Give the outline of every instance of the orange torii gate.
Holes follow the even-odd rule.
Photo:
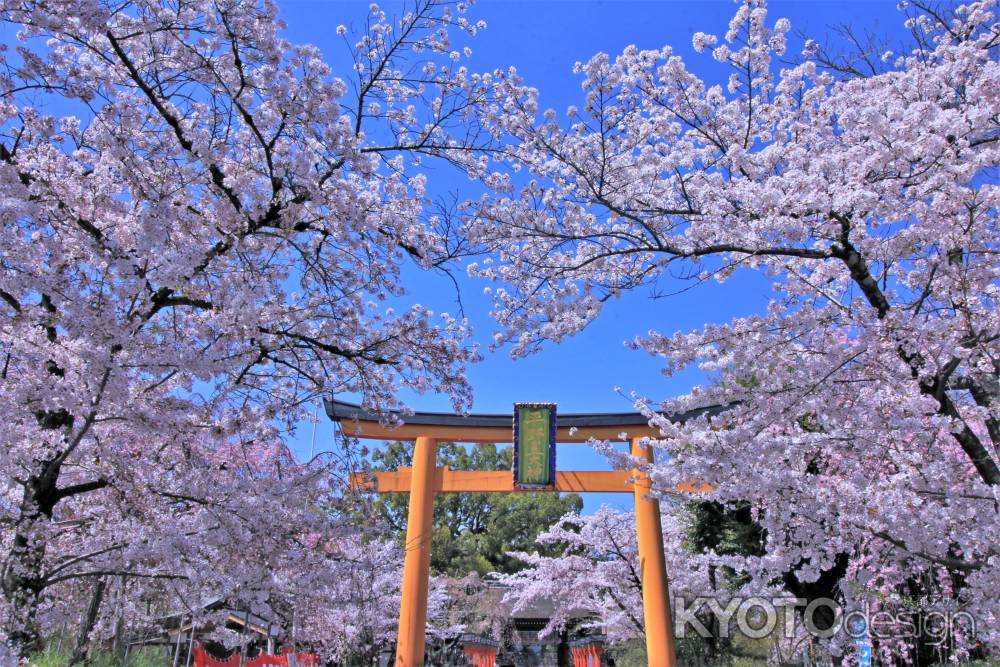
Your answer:
[[[651,486],[648,476],[638,471],[555,471],[554,483],[544,488],[525,489],[516,485],[511,471],[456,471],[436,466],[437,442],[511,442],[512,415],[467,415],[421,412],[406,416],[403,425],[389,428],[382,424],[377,415],[348,402],[325,400],[325,408],[330,419],[339,422],[347,435],[366,439],[414,441],[413,466],[396,471],[352,474],[351,486],[380,493],[410,493],[396,660],[396,667],[421,667],[424,657],[434,493],[586,492],[634,493],[648,666],[653,667],[675,667],[676,660],[658,500],[648,497]],[[579,443],[594,439],[610,440],[629,439],[633,456],[653,462],[653,451],[642,444],[642,439],[659,436],[640,413],[560,414],[553,425],[555,440],[564,443]],[[720,408],[707,408],[672,417],[679,422]],[[678,492],[698,492],[694,485],[684,485]]]

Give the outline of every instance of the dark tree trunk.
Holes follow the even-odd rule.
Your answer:
[[[58,493],[56,489],[56,475],[48,474],[50,466],[44,466],[45,473],[31,477],[25,482],[19,517],[15,522],[13,543],[3,568],[2,587],[9,606],[10,615],[5,629],[11,642],[22,657],[40,649],[40,636],[37,621],[37,611],[45,585],[43,567],[46,541],[39,536],[39,531],[50,521]]]
[[[40,633],[37,622],[37,612],[47,582],[43,570],[46,547],[46,539],[42,533],[52,519],[55,506],[64,498],[86,493],[107,487],[107,480],[99,479],[61,488],[57,486],[63,460],[59,457],[39,463],[39,471],[23,482],[23,495],[18,518],[14,523],[14,536],[11,548],[3,565],[2,590],[7,601],[9,614],[4,629],[15,650],[23,657],[41,648]]]
[[[816,581],[810,582],[802,582],[790,571],[783,574],[783,582],[786,588],[797,597],[804,599],[809,603],[819,599],[837,600],[842,598],[840,588],[840,584],[846,574],[849,557],[847,553],[839,553],[835,558],[833,567],[827,570],[822,571]],[[824,631],[834,627],[836,619],[834,611],[825,605],[816,608],[813,620],[819,630]]]
[[[820,573],[819,578],[813,582],[802,582],[792,573],[795,568],[783,574],[783,582],[787,590],[795,596],[806,600],[807,604],[822,598],[833,600],[838,600],[842,599],[840,584],[846,574],[849,559],[849,555],[845,553],[838,553],[835,558],[833,567]],[[824,631],[834,627],[837,620],[835,613],[829,606],[823,605],[816,608],[813,618],[813,622],[818,630]],[[841,665],[844,661],[844,656],[834,656],[833,665]]]
[[[559,633],[559,643],[557,646],[557,663],[558,667],[570,667],[572,664],[572,656],[569,644],[569,635],[568,630],[564,629]]]
[[[41,640],[37,620],[37,611],[45,584],[43,573],[46,540],[37,533],[51,520],[54,508],[62,497],[57,485],[64,458],[57,454],[53,458],[34,461],[37,466],[23,483],[23,493],[19,516],[15,522],[13,543],[3,567],[2,588],[8,603],[9,616],[6,620],[4,629],[12,646],[22,657],[41,648]],[[55,434],[61,432],[65,435],[73,427],[74,419],[65,409],[37,411],[35,417],[41,429]],[[52,379],[64,377],[64,371],[52,360],[45,365]],[[52,313],[52,303],[47,295],[42,295],[41,305]],[[55,342],[57,332],[53,326],[46,329],[49,342]]]
[[[70,666],[82,663],[88,656],[89,636],[95,625],[101,605],[103,601],[106,583],[103,578],[97,580],[88,609],[80,627],[73,653],[69,662]]]

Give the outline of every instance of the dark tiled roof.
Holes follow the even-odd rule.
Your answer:
[[[506,414],[472,414],[463,416],[451,413],[429,412],[416,412],[411,415],[398,415],[401,421],[408,424],[444,426],[485,427],[511,427],[512,411]],[[557,414],[557,424],[558,428],[647,425],[648,419],[637,411],[627,413],[593,413]],[[368,421],[380,421],[380,415],[355,404],[337,400],[325,399],[324,403],[328,417],[333,421],[349,420]],[[670,416],[671,421],[683,422],[707,414],[711,416],[724,412],[728,406],[713,405]]]

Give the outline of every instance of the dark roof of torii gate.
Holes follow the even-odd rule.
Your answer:
[[[381,416],[356,404],[336,400],[324,399],[326,413],[332,421],[341,422],[346,428],[349,422],[357,426],[353,434],[360,437],[408,439],[417,435],[452,437],[467,441],[499,441],[497,436],[506,435],[505,440],[509,439],[512,427],[512,414],[475,414],[463,415],[435,412],[415,412],[409,415],[395,414],[404,425],[391,429],[378,426]],[[649,425],[647,417],[637,412],[620,413],[557,413],[557,428],[560,434],[560,441],[584,441],[592,437],[611,439],[623,431],[633,437],[657,435]],[[682,422],[705,415],[712,416],[725,411],[728,406],[714,405],[668,416],[671,421]]]

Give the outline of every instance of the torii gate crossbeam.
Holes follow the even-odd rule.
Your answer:
[[[641,471],[587,471],[557,472],[553,488],[529,491],[515,488],[510,471],[456,471],[436,465],[438,442],[508,442],[511,436],[511,415],[470,415],[465,417],[440,413],[418,413],[406,416],[404,424],[393,429],[380,424],[378,416],[349,403],[328,400],[324,403],[329,418],[340,423],[345,433],[359,438],[414,441],[413,467],[395,471],[351,476],[352,487],[382,493],[410,493],[396,661],[396,667],[421,667],[424,663],[426,621],[434,493],[485,492],[614,492],[634,494],[648,664],[652,667],[675,667],[676,660],[658,500],[650,497],[651,480]],[[643,415],[636,413],[561,415],[557,416],[557,442],[585,442],[592,438],[616,440],[623,436],[630,441],[632,456],[653,462],[653,450],[642,446],[643,439],[657,435]],[[710,408],[673,418],[679,421],[721,408]],[[676,490],[689,493],[704,490],[686,484]]]

